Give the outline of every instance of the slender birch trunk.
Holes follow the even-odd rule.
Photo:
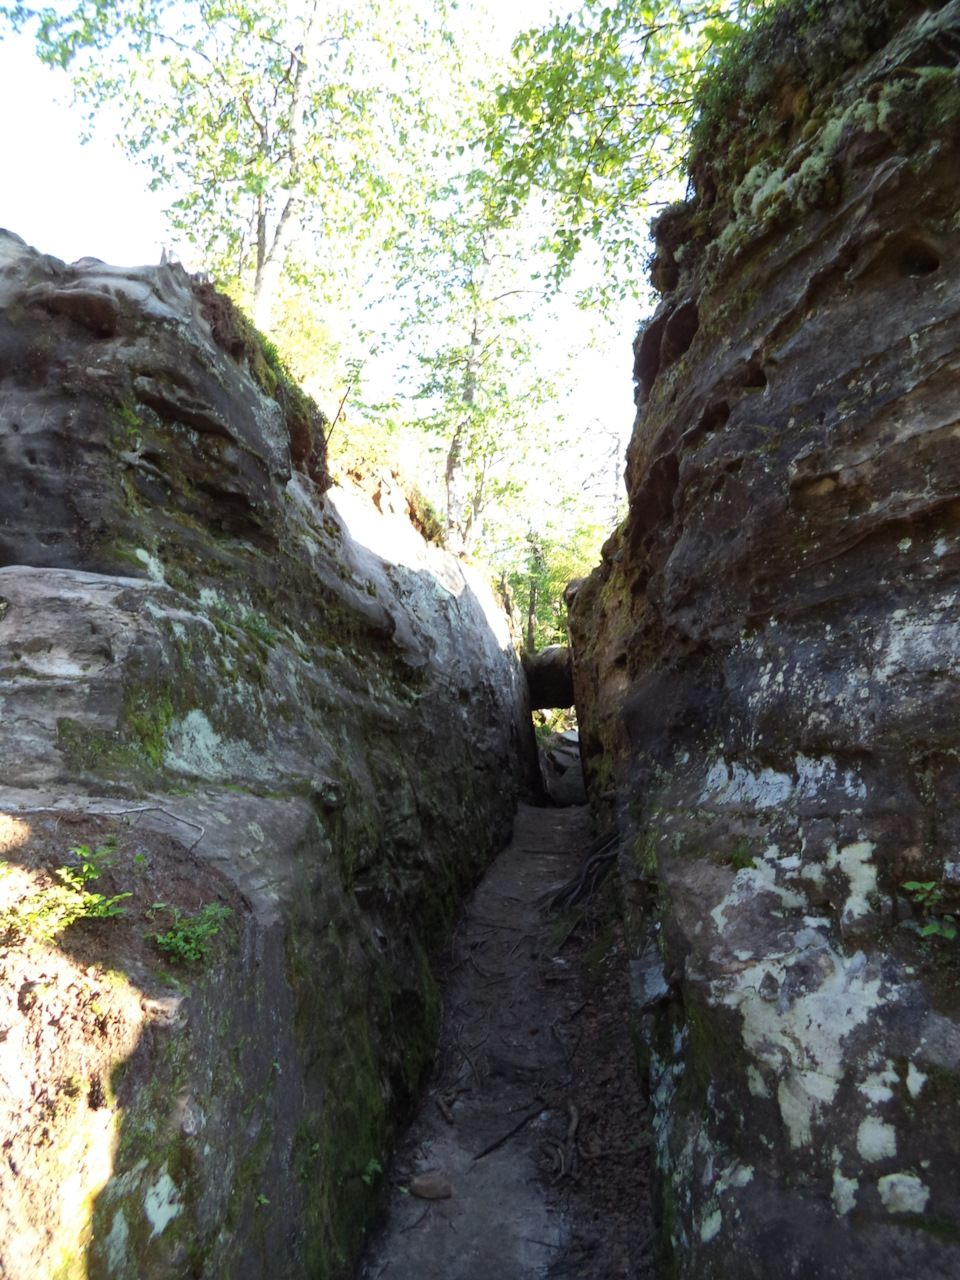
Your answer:
[[[266,218],[261,208],[258,214],[257,264],[254,284],[253,321],[262,331],[270,328],[279,285],[286,259],[302,228],[306,184],[303,163],[304,124],[309,92],[309,77],[312,70],[320,29],[318,21],[319,4],[316,0],[309,10],[301,44],[294,53],[295,65],[292,78],[290,116],[286,137],[288,165],[287,198],[267,248]]]

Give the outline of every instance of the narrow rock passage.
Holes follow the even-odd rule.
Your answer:
[[[543,898],[574,875],[591,838],[587,809],[550,810],[519,806],[511,844],[498,856],[463,912],[450,944],[442,1029],[434,1080],[387,1174],[384,1217],[358,1268],[359,1280],[593,1280],[654,1276],[649,1253],[652,1234],[646,1171],[647,1122],[638,1093],[626,1019],[626,959],[616,928],[609,923],[609,901],[558,919],[544,909]]]

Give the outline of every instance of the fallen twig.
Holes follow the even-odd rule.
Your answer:
[[[561,1152],[561,1166],[560,1171],[554,1179],[552,1185],[555,1185],[567,1175],[576,1178],[577,1151],[576,1136],[580,1118],[578,1109],[573,1102],[569,1102],[568,1107],[569,1122],[564,1147]]]
[[[573,1055],[568,1047],[557,1026],[557,1018],[551,1024],[550,1029],[555,1039],[560,1046],[564,1054],[566,1061],[568,1073],[566,1084],[571,1085],[573,1078]]]
[[[562,1249],[566,1247],[565,1245],[553,1243],[530,1237],[519,1237],[524,1241],[542,1246],[542,1247],[554,1249]]]
[[[526,1125],[544,1110],[542,1103],[534,1110],[528,1113],[515,1125],[498,1139],[491,1143],[480,1152],[473,1157],[473,1161],[478,1161],[499,1148]]]
[[[482,1084],[478,1069],[469,1054],[464,1048],[461,1041],[462,1024],[458,1024],[457,1031],[457,1047],[465,1060],[471,1067],[476,1078],[478,1086],[482,1088]]]
[[[429,1212],[429,1204],[420,1216],[415,1222],[405,1227],[400,1228],[400,1233],[406,1233],[416,1228],[422,1222]]]
[[[582,1158],[591,1160],[608,1159],[633,1159],[643,1150],[647,1148],[652,1144],[653,1138],[650,1133],[642,1133],[633,1143],[631,1147],[619,1149],[602,1148],[592,1151],[584,1151],[578,1142],[577,1151]]]
[[[204,837],[205,831],[204,827],[199,823],[172,812],[162,806],[152,805],[138,808],[112,811],[104,810],[90,810],[86,811],[92,816],[126,816],[137,815],[148,812],[159,812],[176,821],[200,831],[200,836],[188,847],[188,852],[192,852]]]

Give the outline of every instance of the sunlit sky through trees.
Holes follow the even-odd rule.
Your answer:
[[[157,262],[164,246],[181,256],[188,269],[198,268],[187,247],[176,242],[165,224],[163,210],[170,196],[148,190],[149,173],[113,146],[109,109],[102,112],[90,141],[81,145],[84,113],[70,105],[70,87],[65,77],[44,67],[36,59],[29,36],[0,38],[0,105],[6,125],[0,140],[3,180],[0,190],[0,223],[41,250],[70,261],[89,255],[122,265]],[[567,423],[595,439],[597,452],[609,452],[611,439],[618,436],[621,456],[632,424],[631,340],[648,302],[626,302],[610,325],[598,325],[596,316],[579,312],[570,299],[544,336],[545,345],[579,352],[563,410]],[[489,41],[504,54],[519,31],[546,23],[555,4],[548,0],[487,0],[486,15],[464,4],[455,17],[466,51],[480,41]],[[379,371],[381,388],[386,392],[391,380],[390,357],[384,355]],[[588,350],[592,329],[600,332],[600,344]],[[638,209],[638,224],[648,217],[647,211]],[[577,271],[590,275],[587,261]]]

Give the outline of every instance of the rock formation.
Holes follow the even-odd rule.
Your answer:
[[[479,575],[345,488],[327,491],[322,420],[227,302],[174,266],[123,271],[89,259],[69,267],[0,232],[0,445],[4,482],[0,519],[0,847],[9,867],[0,908],[1,1229],[4,1275],[109,1278],[345,1275],[374,1198],[383,1149],[430,1059],[437,1006],[428,960],[464,889],[508,835],[517,791],[536,764],[523,678],[504,619]],[[46,936],[65,866],[106,900],[122,893],[124,914],[78,920],[52,946]],[[183,928],[213,906],[206,958],[189,962]]]
[[[960,3],[847,3],[820,7],[821,26],[805,30],[806,7],[797,5],[742,53],[742,75],[701,126],[693,200],[658,219],[655,275],[664,299],[635,345],[639,413],[628,457],[629,518],[606,545],[602,567],[572,593],[572,635],[581,740],[593,798],[620,823],[624,885],[633,936],[633,971],[656,1121],[663,1276],[937,1277],[960,1273],[960,946],[947,915],[960,905],[960,774],[955,730],[960,717],[960,220]]]
[[[577,730],[538,735],[538,752],[545,793],[553,803],[561,807],[572,805],[586,805],[588,800],[583,772]]]
[[[536,653],[523,655],[523,666],[528,682],[532,707],[536,709],[569,708],[574,704],[571,652],[567,646],[551,645]]]

